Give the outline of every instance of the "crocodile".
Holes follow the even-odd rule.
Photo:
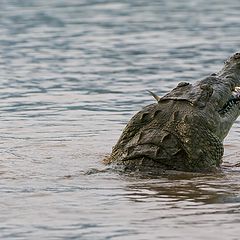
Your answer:
[[[124,170],[133,171],[150,171],[158,169],[192,172],[213,172],[221,170],[222,158],[224,152],[223,141],[227,135],[236,119],[240,114],[240,52],[233,55],[225,61],[221,70],[193,83],[181,82],[171,91],[162,97],[150,92],[158,102],[146,106],[132,117],[124,129],[119,139],[113,148],[111,154],[105,159],[105,163],[117,166],[122,166]]]

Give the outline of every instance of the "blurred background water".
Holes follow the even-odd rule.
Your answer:
[[[109,171],[97,171],[105,168],[100,160],[111,151],[111,147],[115,144],[123,128],[132,115],[144,106],[154,101],[145,90],[150,89],[161,95],[169,91],[180,81],[192,82],[209,74],[218,71],[227,57],[239,50],[240,4],[238,0],[203,0],[183,1],[151,0],[147,1],[139,0],[1,0],[0,5],[0,176],[0,238],[7,239],[143,239],[238,239],[240,232],[239,226],[240,216],[240,184],[238,167],[226,168],[223,174],[180,174],[155,177],[132,175],[122,175]],[[239,140],[240,136],[238,120],[225,140],[224,164],[234,164],[240,162]]]

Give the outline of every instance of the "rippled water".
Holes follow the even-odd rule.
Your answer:
[[[240,4],[238,0],[225,1],[221,0],[165,1],[117,0],[25,0],[1,0],[0,5],[0,139],[0,238],[6,239],[143,239],[238,239],[240,232],[239,228],[240,214],[240,184],[238,167],[226,167],[223,174],[176,174],[151,177],[131,174],[125,175],[106,170],[100,160],[110,152],[126,123],[135,112],[154,101],[145,90],[152,90],[161,95],[173,88],[180,81],[193,81],[218,70],[227,57],[239,50]],[[240,163],[239,139],[240,134],[237,121],[225,142],[225,165]]]

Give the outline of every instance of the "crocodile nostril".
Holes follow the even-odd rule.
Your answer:
[[[240,53],[238,52],[239,53],[235,53],[234,57],[235,59],[239,59],[240,57]]]

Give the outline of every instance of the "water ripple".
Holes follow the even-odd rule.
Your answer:
[[[180,235],[185,239],[203,238],[234,239],[239,238],[239,171],[238,120],[225,141],[224,175],[199,175],[177,174],[160,176],[124,175],[108,170],[101,171],[102,165],[99,160],[109,153],[125,125],[132,115],[142,107],[154,101],[146,90],[154,91],[161,96],[177,85],[179,81],[194,81],[218,70],[227,56],[239,50],[239,1],[212,0],[210,5],[207,0],[181,1],[152,0],[148,1],[84,0],[21,1],[17,0],[1,1],[0,38],[0,129],[1,133],[0,152],[0,186],[1,198],[0,202],[1,218],[0,239],[38,239],[42,238],[61,239],[161,239],[165,238],[178,239]]]

